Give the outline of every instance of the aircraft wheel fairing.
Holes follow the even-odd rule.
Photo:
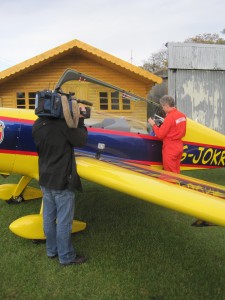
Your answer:
[[[42,214],[35,214],[31,215],[28,215],[20,218],[14,221],[10,224],[9,229],[15,234],[23,238],[34,240],[45,240],[46,238],[43,229],[43,218]],[[86,227],[86,223],[81,221],[75,220],[73,222],[72,229],[72,233],[78,232],[84,230]]]

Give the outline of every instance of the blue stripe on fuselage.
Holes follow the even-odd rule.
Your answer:
[[[126,132],[126,133],[117,131],[100,129],[96,129],[88,128],[88,141],[86,146],[82,148],[82,152],[95,153],[98,151],[98,143],[105,144],[105,148],[103,152],[104,155],[111,156],[115,158],[126,159],[138,161],[146,161],[159,163],[161,160],[161,142],[156,139],[150,139],[148,135],[143,135]],[[36,153],[36,148],[32,138],[32,128],[33,122],[31,121],[27,122],[27,123],[16,121],[12,119],[12,121],[4,121],[5,125],[5,136],[3,141],[0,145],[0,149],[15,152]]]

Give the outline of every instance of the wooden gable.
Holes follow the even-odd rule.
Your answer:
[[[149,91],[156,83],[161,83],[161,78],[151,73],[113,56],[89,45],[77,40],[69,42],[23,62],[4,71],[0,72],[0,104],[4,107],[20,107],[18,103],[18,95],[20,95],[19,103],[21,103],[21,107],[25,108],[33,108],[34,102],[34,95],[37,91],[45,89],[53,90],[59,79],[66,69],[70,68],[124,89],[140,96],[146,98]],[[86,89],[78,83],[72,85],[68,83],[66,89],[68,90],[74,87],[77,97],[88,97],[98,109],[99,101],[97,96],[99,89],[95,87],[86,86]],[[140,102],[138,112],[140,119],[146,118],[146,103]],[[27,104],[23,107],[23,100]],[[30,102],[27,102],[28,97]]]

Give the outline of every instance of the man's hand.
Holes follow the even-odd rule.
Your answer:
[[[86,110],[85,106],[80,106],[79,109],[80,109],[80,113],[79,118],[84,118],[85,112],[86,114]],[[81,113],[84,112],[83,114]]]
[[[155,121],[150,117],[148,120],[148,123],[152,126],[156,125]]]

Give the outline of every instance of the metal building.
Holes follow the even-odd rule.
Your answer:
[[[190,118],[219,132],[225,134],[225,45],[186,43],[168,43],[168,94],[174,97],[176,101],[176,106]]]

